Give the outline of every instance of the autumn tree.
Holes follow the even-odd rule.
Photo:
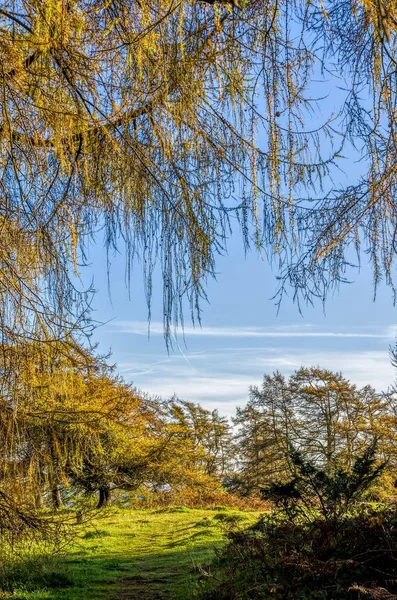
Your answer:
[[[251,492],[270,482],[286,479],[294,472],[294,465],[291,461],[291,448],[301,453],[304,459],[331,473],[336,464],[350,469],[354,458],[376,439],[379,456],[386,461],[394,454],[396,427],[392,422],[393,402],[369,386],[359,389],[340,374],[316,367],[306,368],[302,367],[287,379],[277,372],[272,375],[265,375],[261,388],[252,387],[246,408],[238,408],[235,423],[238,427],[237,439],[238,443],[240,490]],[[394,468],[390,462],[389,470]]]
[[[251,387],[249,400],[246,406],[237,408],[234,423],[237,428],[236,438],[239,462],[238,475],[233,483],[240,492],[248,493],[262,485],[264,480],[270,481],[282,478],[288,468],[287,460],[288,454],[288,445],[292,442],[294,431],[294,420],[293,409],[287,381],[285,377],[276,371],[272,376],[265,374],[261,390]]]
[[[230,425],[226,417],[221,417],[216,409],[209,411],[198,404],[173,397],[170,402],[168,408],[171,420],[175,427],[186,453],[191,453],[191,464],[193,468],[201,471],[207,475],[220,478],[227,475],[233,465],[234,448],[231,429]]]
[[[168,450],[172,437],[163,418],[163,412],[159,403],[149,400],[128,385],[119,381],[107,382],[107,390],[103,390],[103,382],[98,382],[106,405],[106,410],[100,419],[93,423],[90,431],[86,434],[80,459],[69,466],[68,475],[73,486],[89,495],[98,493],[97,509],[111,504],[112,491],[116,490],[135,491],[142,486],[149,486],[157,481],[159,471],[168,460]]]
[[[4,362],[1,372],[4,376],[2,392],[3,416],[0,432],[3,446],[11,451],[2,455],[0,462],[2,473],[0,490],[8,490],[13,497],[21,497],[33,507],[40,508],[45,497],[49,495],[53,508],[58,509],[62,504],[61,490],[76,488],[99,493],[99,505],[110,501],[110,487],[136,487],[150,474],[149,464],[155,451],[159,455],[164,441],[155,424],[155,405],[115,374],[102,358],[77,346],[63,356],[55,341],[51,346],[45,346],[45,352],[35,343],[16,348],[11,346],[3,356]],[[9,375],[4,373],[11,368],[13,375],[11,387]]]
[[[204,498],[223,492],[223,483],[233,467],[235,448],[230,425],[227,419],[220,416],[216,410],[210,411],[197,404],[174,397],[169,400],[156,402],[156,431],[162,452],[154,452],[148,466],[146,479],[142,483],[142,492],[145,496],[145,490],[153,494],[154,501],[161,498],[162,491],[167,489],[166,496],[176,502],[186,501],[194,503],[202,502]]]
[[[329,470],[342,453],[348,463],[359,450],[361,445],[367,442],[371,432],[369,428],[369,413],[374,403],[378,404],[378,397],[375,391],[369,387],[359,390],[339,373],[313,367],[300,369],[292,375],[289,381],[294,411],[300,420],[296,434],[296,443],[305,449],[305,455],[316,463],[323,465]]]
[[[59,487],[66,479],[64,467],[68,456],[75,456],[75,435],[67,401],[76,391],[76,371],[86,374],[95,367],[95,361],[91,356],[71,342],[67,343],[68,353],[67,359],[57,346],[58,342],[54,339],[53,344],[45,346],[45,353],[38,343],[22,342],[17,345],[4,346],[1,354],[0,373],[0,403],[1,407],[0,430],[0,440],[3,451],[0,457],[0,527],[6,534],[3,539],[12,544],[20,538],[38,537],[42,540],[57,541],[57,531],[63,527],[60,519],[50,520],[38,511],[43,505],[45,496],[49,493],[55,508],[61,505]],[[68,437],[59,435],[61,428],[65,431],[69,426]]]
[[[87,297],[77,288],[73,274],[84,264],[91,237],[101,228],[108,249],[125,242],[128,275],[136,257],[142,258],[149,304],[153,287],[152,274],[157,263],[163,276],[164,322],[167,339],[172,325],[183,319],[183,298],[197,316],[206,278],[214,273],[216,254],[223,252],[230,229],[230,215],[239,217],[245,245],[256,244],[278,259],[283,284],[292,285],[298,297],[325,296],[329,286],[340,282],[350,261],[349,246],[364,247],[371,253],[376,282],[383,273],[391,284],[395,230],[395,89],[396,3],[379,0],[300,1],[290,0],[243,2],[183,0],[128,3],[124,0],[1,0],[0,5],[0,180],[2,336],[8,341],[23,336],[62,336],[65,329],[88,328]],[[334,178],[354,146],[363,158],[363,174],[346,188]],[[327,114],[327,104],[319,100],[311,81],[326,72],[332,89],[338,87],[339,112]]]

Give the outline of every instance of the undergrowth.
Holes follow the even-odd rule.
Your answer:
[[[266,497],[275,504],[276,510],[271,514],[265,515],[254,525],[243,531],[229,530],[229,544],[219,552],[216,561],[207,569],[203,571],[198,596],[203,600],[341,600],[364,598],[376,600],[397,600],[397,507],[372,504],[366,501],[372,485],[381,473],[384,465],[377,462],[375,442],[356,457],[349,470],[337,464],[325,468],[307,460],[298,452],[292,449],[290,457],[294,468],[293,478],[289,481],[274,484],[265,490]]]
[[[354,516],[348,516],[339,521],[325,521],[321,519],[308,523],[277,522],[263,517],[257,524],[243,532],[229,532],[229,545],[220,551],[216,560],[205,572],[201,580],[199,597],[205,600],[258,600],[262,599],[327,600],[359,598],[372,598],[378,600],[391,600],[397,598],[397,512],[393,509],[375,510],[369,508]]]

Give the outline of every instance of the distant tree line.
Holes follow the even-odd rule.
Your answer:
[[[45,346],[46,352],[34,342],[8,347],[0,366],[0,444],[9,450],[0,455],[0,527],[9,532],[28,530],[45,509],[60,510],[66,502],[67,507],[87,506],[101,508],[109,504],[113,496],[122,493],[128,499],[143,503],[149,498],[154,502],[203,503],[222,494],[227,498],[262,498],[268,485],[289,480],[297,470],[291,452],[299,452],[303,459],[330,473],[336,468],[353,469],[355,457],[376,441],[376,459],[386,464],[376,494],[392,494],[397,476],[397,397],[394,391],[379,394],[370,386],[358,388],[341,375],[318,367],[300,368],[288,378],[277,372],[265,376],[261,387],[251,387],[247,404],[237,410],[231,424],[215,410],[208,410],[197,404],[174,397],[168,400],[150,398],[120,378],[104,359],[72,343],[64,356],[55,342]]]
[[[272,510],[263,512],[258,522],[244,531],[237,530],[229,532],[228,541],[202,577],[199,597],[203,600],[217,600],[269,598],[305,600],[338,600],[395,598],[397,569],[395,558],[397,547],[395,488],[396,470],[396,390],[392,388],[388,393],[378,393],[368,385],[358,389],[341,375],[318,367],[302,368],[287,378],[278,373],[265,376],[261,387],[252,387],[248,404],[237,411],[235,422],[238,427],[236,439],[238,461],[235,477],[228,485],[240,494],[259,495],[271,503]]]
[[[238,409],[234,421],[238,429],[234,437],[238,462],[235,477],[229,484],[242,494],[260,493],[261,488],[275,481],[286,480],[295,471],[291,459],[291,448],[298,451],[308,460],[329,471],[339,464],[351,469],[355,457],[376,439],[378,459],[388,462],[384,472],[382,486],[390,492],[394,489],[394,482],[397,475],[397,398],[395,392],[379,393],[369,385],[359,388],[337,373],[318,367],[306,368],[302,367],[288,378],[278,372],[265,376],[261,387],[251,387],[247,406]]]

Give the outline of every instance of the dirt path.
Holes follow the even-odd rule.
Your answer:
[[[139,548],[135,546],[135,551],[129,566],[128,573],[118,579],[117,588],[117,600],[187,600],[191,595],[191,591],[195,587],[200,565],[208,561],[213,557],[215,548],[221,542],[222,534],[216,524],[205,514],[204,518],[196,510],[183,515],[178,513],[160,513],[147,520],[136,523],[139,533]]]

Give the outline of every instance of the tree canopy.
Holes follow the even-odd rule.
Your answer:
[[[183,320],[183,299],[189,300],[193,316],[199,316],[199,302],[207,277],[214,274],[216,255],[224,250],[233,217],[237,217],[246,247],[253,244],[275,258],[281,278],[280,293],[290,284],[299,298],[325,297],[328,288],[344,278],[352,244],[370,251],[376,284],[383,275],[391,285],[396,227],[395,196],[396,61],[396,3],[383,0],[259,0],[242,2],[182,0],[137,0],[0,0],[0,111],[1,327],[4,337],[26,336],[45,337],[88,326],[87,297],[76,285],[75,275],[85,260],[90,240],[102,230],[108,249],[125,242],[128,274],[137,257],[142,261],[149,307],[152,290],[152,276],[157,264],[162,273],[165,334],[169,337],[171,325]],[[342,153],[363,159],[363,171],[357,180],[342,188],[336,177],[337,169],[347,165]],[[337,97],[335,111],[323,97],[325,91]]]
[[[239,466],[234,484],[236,488],[245,493],[257,492],[264,486],[276,481],[285,481],[295,473],[296,467],[292,459],[291,448],[300,453],[308,461],[320,469],[325,469],[332,473],[336,466],[351,469],[355,457],[376,441],[378,459],[387,462],[387,468],[383,475],[382,484],[384,491],[393,489],[396,470],[395,446],[396,442],[396,393],[378,393],[369,385],[359,389],[340,374],[319,367],[301,368],[287,379],[278,372],[264,376],[262,387],[251,387],[248,405],[238,408],[234,422],[238,427],[236,435],[237,454]]]
[[[223,453],[230,437],[228,427],[219,415],[176,400],[163,410],[140,412],[145,403],[80,345],[92,328],[90,309],[92,289],[83,289],[78,273],[88,263],[90,244],[102,236],[108,251],[125,246],[127,281],[137,260],[142,267],[149,312],[156,270],[162,274],[164,331],[168,342],[174,325],[182,324],[187,305],[194,320],[200,317],[200,304],[208,277],[215,276],[217,256],[226,250],[228,237],[239,227],[246,250],[253,246],[272,260],[280,277],[279,300],[290,286],[297,302],[326,297],[328,290],[344,279],[355,247],[359,260],[363,249],[371,258],[375,287],[383,276],[392,287],[397,224],[396,201],[396,85],[397,3],[379,0],[0,0],[0,398],[1,406],[0,435],[3,446],[0,511],[11,515],[9,498],[27,496],[34,505],[34,490],[51,490],[54,504],[59,503],[59,488],[72,481],[86,490],[107,494],[111,486],[135,487],[149,469],[157,482],[169,481],[171,471],[157,461],[156,447],[166,439],[169,459],[181,459],[191,481],[203,482],[226,475],[235,458]],[[289,397],[310,408],[306,431],[311,437],[321,406],[307,390],[313,372],[303,372],[287,385]],[[355,390],[341,430],[329,432],[325,420],[321,440],[348,439],[351,416],[363,399]],[[273,424],[266,429],[275,472],[286,468]],[[245,430],[256,434],[262,408],[251,402]],[[338,174],[353,158],[361,161],[356,178],[345,184]],[[285,382],[276,377],[265,384],[274,391],[284,389]],[[349,385],[332,374],[330,381],[351,393]],[[91,416],[88,423],[81,410],[84,401]],[[285,416],[290,408],[282,403],[276,409]],[[366,402],[378,406],[370,389]],[[341,426],[332,416],[328,424]]]

